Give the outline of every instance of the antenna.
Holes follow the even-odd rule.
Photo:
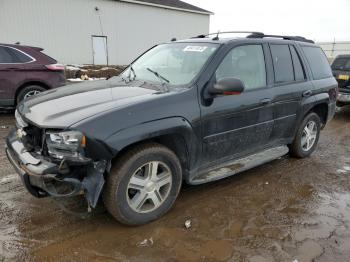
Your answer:
[[[220,30],[218,30],[216,37],[215,37],[211,40],[215,40],[215,41],[219,40],[219,38]]]

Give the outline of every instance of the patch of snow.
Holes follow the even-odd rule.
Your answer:
[[[71,78],[66,80],[69,82],[76,82],[91,81],[106,80],[106,78],[89,78],[86,80],[84,80],[80,78]]]
[[[347,171],[350,171],[350,166],[343,166],[343,169]]]
[[[85,81],[80,78],[71,78],[66,80],[69,82],[80,82]]]
[[[72,70],[70,71],[76,70],[80,70],[80,68],[72,66],[66,66],[66,70]]]

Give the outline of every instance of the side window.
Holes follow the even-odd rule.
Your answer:
[[[0,63],[23,63],[30,62],[32,59],[30,57],[23,53],[15,49],[3,46],[0,46]]]
[[[256,89],[257,88],[266,86],[266,72],[264,54],[263,49],[261,45],[244,45],[235,48],[230,51],[221,63],[218,68],[216,72],[216,78],[217,80],[228,77],[234,77],[240,79],[245,85],[246,90]]]
[[[305,79],[305,75],[303,67],[299,56],[294,46],[290,46],[290,48],[292,56],[294,68],[295,79],[296,81],[300,81]]]
[[[322,79],[332,77],[332,72],[328,61],[325,54],[324,53],[319,47],[307,46],[303,46],[302,48],[308,61],[310,65],[312,74],[315,80],[316,79]]]
[[[13,63],[12,61],[12,57],[10,53],[8,52],[6,47],[4,47],[0,46],[0,63],[4,64],[5,63]]]
[[[9,48],[8,49],[8,50],[11,55],[13,59],[14,63],[23,63],[30,62],[32,59],[27,55],[15,49]]]
[[[290,82],[294,81],[294,73],[292,59],[290,51],[288,45],[277,45],[271,44],[273,45],[270,45],[273,62],[274,69],[275,81],[277,83]]]

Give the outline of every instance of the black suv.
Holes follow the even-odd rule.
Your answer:
[[[155,46],[136,59],[120,76],[103,81],[78,84],[48,91],[29,99],[18,106],[16,113],[17,126],[7,137],[7,155],[30,193],[37,197],[53,196],[58,197],[68,197],[84,193],[89,207],[94,208],[101,195],[108,211],[120,222],[131,225],[143,224],[159,218],[170,209],[178,195],[183,181],[189,184],[200,184],[220,179],[254,167],[287,154],[300,158],[307,157],[315,150],[321,130],[334,115],[337,92],[337,84],[323,51],[311,41],[301,37],[273,36],[260,33],[249,33],[248,37],[234,38],[223,38],[219,35],[202,35],[191,39],[171,42]]]
[[[348,105],[350,104],[350,55],[340,55],[336,57],[336,58],[333,62],[331,68],[332,68],[334,77],[337,79],[339,86],[339,92],[337,105],[339,106]]]

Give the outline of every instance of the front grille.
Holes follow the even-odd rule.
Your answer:
[[[24,145],[28,151],[36,151],[34,152],[42,151],[43,147],[44,136],[44,132],[42,128],[41,130],[40,128],[30,124],[22,130],[26,131],[25,132],[26,134],[22,139],[22,143],[23,141]]]

